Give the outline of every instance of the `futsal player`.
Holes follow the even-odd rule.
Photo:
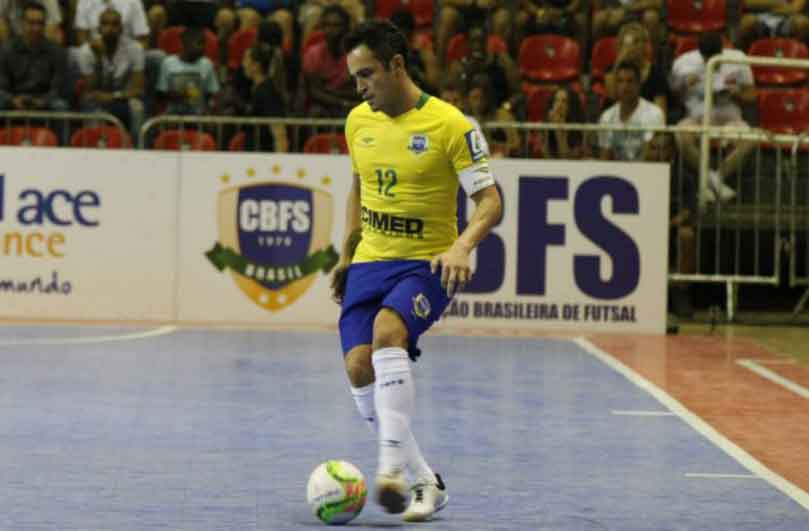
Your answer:
[[[446,486],[425,460],[411,431],[415,392],[410,362],[418,357],[417,339],[439,318],[455,292],[462,289],[471,277],[469,255],[501,216],[501,200],[477,131],[457,108],[422,91],[407,74],[408,49],[405,37],[388,21],[369,21],[358,26],[346,39],[348,69],[364,102],[352,109],[346,121],[346,135],[352,160],[353,182],[346,209],[346,229],[342,255],[332,280],[333,296],[342,305],[339,327],[345,363],[357,408],[378,436],[379,452],[374,496],[388,513],[402,513],[405,521],[426,521],[447,504]],[[473,216],[463,233],[458,236],[456,213],[459,183],[476,204]]]

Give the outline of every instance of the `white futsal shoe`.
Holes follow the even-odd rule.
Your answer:
[[[408,492],[407,484],[401,471],[395,471],[390,473],[381,473],[376,476],[375,488],[376,500],[384,509],[386,512],[396,514],[402,513],[405,509]]]
[[[439,474],[435,474],[435,482],[431,481],[417,484],[411,487],[411,500],[406,512],[403,514],[403,520],[410,522],[423,522],[432,519],[434,513],[441,511],[448,504],[449,498],[444,484]]]

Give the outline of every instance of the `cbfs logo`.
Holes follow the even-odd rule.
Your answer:
[[[25,188],[16,193],[12,191],[7,191],[5,174],[0,174],[0,223],[4,229],[0,233],[2,237],[0,252],[3,256],[25,256],[35,258],[64,258],[66,239],[64,229],[71,227],[99,227],[98,209],[101,205],[101,198],[97,192],[90,190],[71,191],[66,189],[58,188],[49,190],[32,187]],[[5,230],[6,222],[13,223],[15,228]]]
[[[229,269],[236,284],[253,302],[270,311],[278,311],[293,303],[309,289],[320,271],[327,273],[334,267],[339,257],[331,242],[331,232],[333,205],[331,195],[323,191],[288,183],[263,182],[229,188],[220,192],[218,200],[219,241],[205,255],[220,272]]]

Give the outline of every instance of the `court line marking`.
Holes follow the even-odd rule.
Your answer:
[[[695,430],[755,475],[761,478],[809,511],[809,494],[768,468],[744,450],[732,442],[670,395],[635,371],[584,338],[577,338],[572,341],[617,372],[662,403],[665,407],[677,414],[680,418]]]
[[[754,479],[759,480],[763,478],[761,478],[755,475],[751,474],[735,474],[713,473],[685,473],[684,476],[691,478],[718,479]]]
[[[171,325],[169,326],[164,326],[149,330],[127,334],[90,337],[50,338],[37,338],[14,340],[0,340],[0,346],[29,345],[56,345],[85,344],[102,343],[137,340],[166,335],[175,332],[178,327]]]
[[[785,359],[775,359],[753,358],[744,358],[743,359],[755,362],[764,365],[797,365],[797,362],[795,360]]]
[[[750,359],[740,359],[735,362],[741,366],[778,385],[806,399],[809,399],[809,389],[806,388],[768,369]]]
[[[611,414],[619,416],[676,416],[674,412],[668,411],[657,411],[623,410],[611,410]]]

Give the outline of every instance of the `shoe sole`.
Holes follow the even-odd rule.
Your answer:
[[[376,486],[376,498],[378,503],[384,508],[386,512],[393,514],[399,514],[404,512],[406,508],[406,486],[402,481],[394,479],[384,479],[378,478]]]

